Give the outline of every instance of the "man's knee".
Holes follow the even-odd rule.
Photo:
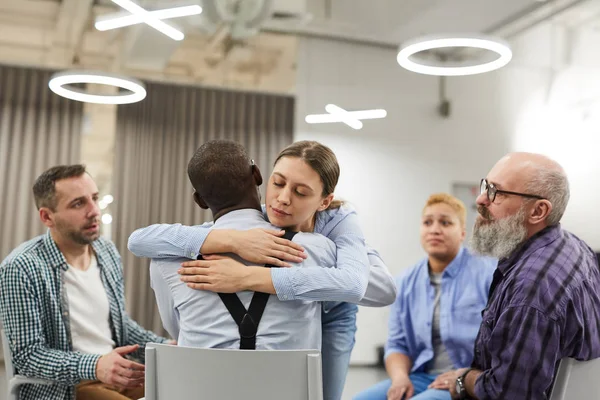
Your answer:
[[[144,397],[144,387],[128,389],[120,389],[99,381],[85,381],[76,386],[76,396],[77,400],[138,400]]]

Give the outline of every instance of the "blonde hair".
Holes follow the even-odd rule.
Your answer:
[[[323,187],[322,197],[325,197],[333,193],[338,182],[340,172],[340,168],[336,157],[333,151],[328,147],[316,141],[298,141],[288,146],[280,152],[274,164],[284,157],[296,157],[301,159],[309,165],[320,177]],[[330,204],[328,209],[334,209],[343,206],[343,201],[335,199]]]
[[[465,227],[466,223],[466,210],[465,206],[463,202],[457,198],[449,194],[445,193],[437,193],[431,195],[428,199],[423,210],[423,214],[426,208],[438,204],[446,204],[454,210],[458,217],[462,227]]]

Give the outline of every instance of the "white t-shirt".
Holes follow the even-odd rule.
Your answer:
[[[65,274],[65,285],[69,306],[71,335],[73,343],[73,350],[90,354],[105,354],[110,352],[114,349],[115,343],[112,339],[112,335],[110,327],[109,301],[103,284],[95,255],[93,255],[88,269],[83,271],[70,265]]]

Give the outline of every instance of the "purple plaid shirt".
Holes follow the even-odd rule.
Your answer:
[[[475,345],[475,355],[473,366],[483,372],[476,381],[475,390],[478,399],[548,399],[560,360],[567,357],[579,360],[587,360],[600,357],[600,273],[596,257],[590,248],[579,238],[557,226],[549,227],[530,238],[515,254],[499,263],[495,275],[488,304],[482,314],[483,319]]]

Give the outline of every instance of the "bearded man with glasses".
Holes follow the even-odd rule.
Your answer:
[[[463,399],[548,399],[560,361],[565,357],[586,361],[600,356],[600,273],[595,254],[582,240],[562,229],[560,223],[569,199],[569,184],[565,172],[558,163],[542,155],[529,153],[513,153],[502,158],[481,182],[481,193],[477,199],[478,215],[470,244],[475,252],[499,258],[499,262],[490,289],[488,303],[482,314],[482,322],[476,341],[472,367],[457,372],[456,384],[451,387],[452,397]]]

